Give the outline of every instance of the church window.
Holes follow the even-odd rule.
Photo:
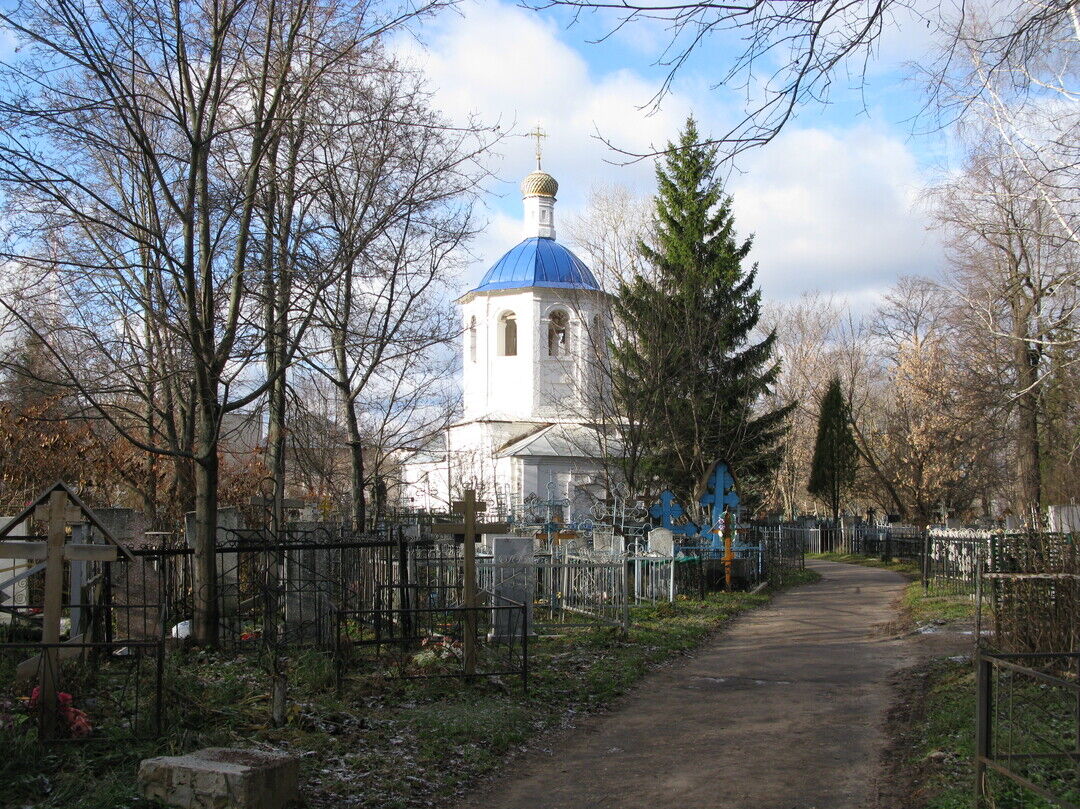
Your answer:
[[[476,362],[477,356],[477,325],[475,316],[471,318],[469,328],[469,356],[471,362]]]
[[[560,356],[567,354],[568,324],[568,315],[562,311],[555,311],[550,315],[548,331],[548,356]]]
[[[517,327],[515,315],[511,312],[507,312],[500,316],[499,329],[499,353],[503,356],[517,356]]]

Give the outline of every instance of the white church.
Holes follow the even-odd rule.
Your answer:
[[[606,361],[610,295],[602,290],[589,268],[571,251],[556,241],[554,210],[559,183],[541,168],[538,154],[537,169],[521,181],[525,218],[525,238],[492,265],[477,287],[459,297],[463,329],[463,419],[405,461],[402,468],[401,505],[412,509],[442,511],[469,486],[494,509],[503,512],[530,499],[569,501],[563,519],[588,508],[607,493],[604,458],[617,454],[596,424],[605,375],[597,372]]]

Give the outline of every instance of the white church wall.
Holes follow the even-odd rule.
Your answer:
[[[532,418],[534,337],[536,313],[531,288],[504,291],[497,291],[476,295],[462,305],[465,348],[463,367],[464,413],[466,419],[490,417],[527,420]],[[504,313],[513,313],[516,322],[517,344],[515,357],[500,354],[500,319]],[[476,353],[473,361],[470,329],[474,316],[477,324]]]

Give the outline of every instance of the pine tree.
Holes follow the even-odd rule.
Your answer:
[[[810,494],[820,499],[828,508],[835,523],[839,516],[840,504],[844,494],[854,484],[858,454],[858,450],[851,426],[850,406],[842,391],[840,379],[834,376],[830,381],[821,402],[816,440],[808,489]]]
[[[762,404],[779,371],[773,357],[774,333],[756,342],[751,337],[760,316],[760,292],[755,288],[757,265],[745,270],[742,265],[751,249],[751,239],[737,241],[731,200],[717,177],[716,148],[702,147],[695,121],[689,118],[677,144],[669,144],[665,157],[658,163],[653,242],[638,247],[648,271],[619,286],[615,308],[627,334],[613,348],[613,388],[620,404],[641,426],[645,446],[641,465],[646,477],[686,497],[693,492],[714,460],[728,461],[739,482],[744,501],[751,501],[779,461],[779,444],[790,407],[769,410]]]

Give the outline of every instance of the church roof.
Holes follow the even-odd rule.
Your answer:
[[[526,239],[506,253],[488,271],[473,292],[531,287],[570,288],[600,290],[600,286],[587,266],[568,249],[552,239],[539,237]]]
[[[608,438],[608,447],[602,445],[596,428],[585,424],[557,423],[545,426],[498,450],[496,454],[499,458],[528,456],[537,457],[581,458],[597,459],[604,457],[605,452],[621,453],[622,445],[612,436]]]

